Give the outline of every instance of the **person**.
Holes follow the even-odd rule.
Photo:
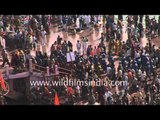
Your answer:
[[[104,35],[105,34],[101,33],[101,37],[97,40],[101,40],[101,42],[104,42]]]
[[[135,28],[136,28],[138,23],[137,24],[138,20],[138,15],[134,15],[133,17],[134,23]]]
[[[76,45],[78,53],[79,54],[81,54],[81,44],[79,40],[78,40]]]
[[[139,16],[140,18],[140,22],[141,24],[143,20],[143,16],[145,15],[141,15]]]
[[[46,31],[44,29],[41,31],[42,41],[42,46],[45,46],[47,42],[46,37]]]
[[[113,95],[108,89],[107,87],[106,90],[106,91],[104,95],[105,101],[105,105],[111,105],[112,103],[112,98],[113,100],[112,95]]]
[[[90,53],[91,57],[94,57],[94,53],[95,55],[93,48],[91,48]]]
[[[61,44],[62,38],[61,39],[60,35],[58,35],[57,40],[57,44]]]
[[[158,24],[158,38],[160,38],[160,17],[159,15]]]
[[[9,56],[6,50],[3,50],[2,54],[3,62],[1,66],[4,67],[5,64],[8,63],[6,64],[10,65],[9,60]]]
[[[112,24],[113,30],[112,34],[114,35],[112,35],[114,39],[117,39],[117,24],[115,22]]]
[[[33,34],[33,40],[32,43],[34,52],[35,51],[37,47],[37,42],[38,44],[37,39]]]
[[[92,91],[90,95],[89,93],[89,98],[88,102],[89,100],[89,105],[91,105],[95,104],[96,100],[95,96],[94,95]]]
[[[72,52],[73,50],[73,45],[68,39],[68,45],[67,43],[68,48],[68,52]]]
[[[119,25],[121,29],[122,28],[123,16],[124,15],[118,15],[118,27]]]
[[[83,36],[81,41],[82,41],[83,54],[86,54],[88,46],[88,39],[84,37]]]

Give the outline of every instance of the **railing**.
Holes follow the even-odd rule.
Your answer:
[[[67,75],[72,74],[72,71],[65,68],[62,68],[57,66],[56,70],[57,68],[60,74],[66,74]],[[55,65],[55,67],[56,67],[56,66]],[[61,72],[61,70],[62,70],[62,71]],[[70,73],[67,73],[68,72]]]
[[[26,72],[25,70],[26,73],[28,70],[29,73],[38,72],[45,74],[46,76],[55,75],[68,75],[72,74],[72,71],[65,68],[62,68],[57,65],[54,66],[54,68],[49,68],[49,66],[45,67],[35,64],[32,63],[32,59],[30,59],[29,62],[30,63],[25,65],[29,67],[28,68]],[[17,66],[12,66],[6,65],[5,68],[5,72],[8,79],[10,74],[11,76],[10,71],[12,69],[14,69],[9,67],[15,67]],[[25,69],[27,68],[26,66]]]

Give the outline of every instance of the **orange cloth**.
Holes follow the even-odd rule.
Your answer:
[[[0,85],[5,92],[7,90],[4,82],[4,79],[3,79],[1,71],[0,72]]]
[[[59,99],[57,93],[55,93],[54,101],[54,105],[60,105]]]

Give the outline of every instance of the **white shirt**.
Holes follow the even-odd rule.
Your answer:
[[[3,22],[1,20],[0,22],[0,26],[3,26]]]
[[[138,73],[138,76],[141,76],[142,72],[139,68],[137,75]]]
[[[0,36],[0,41],[2,46],[5,48],[5,39]]]
[[[89,16],[85,16],[85,23],[88,24],[90,23],[90,16],[88,15]]]
[[[119,70],[118,75],[121,76],[122,76],[122,70]]]
[[[117,25],[115,24],[113,24],[113,30],[117,31],[115,30],[117,30]]]
[[[141,79],[144,80],[146,76],[146,73],[145,72],[141,74]]]
[[[94,21],[97,22],[97,18],[98,17],[94,16]]]
[[[42,31],[41,34],[42,34],[42,38],[45,38],[46,36],[46,31]]]
[[[112,71],[111,67],[107,67],[107,74],[111,74],[111,69]]]
[[[135,58],[141,57],[139,56],[141,55],[137,52],[135,52]]]
[[[81,48],[81,43],[79,42],[78,44],[78,41],[76,45],[78,50],[79,49]]]
[[[125,82],[126,81],[128,81],[128,76],[126,74],[124,77]]]
[[[107,100],[107,98],[112,96],[113,95],[110,91],[106,92],[105,92],[104,98],[106,102]]]

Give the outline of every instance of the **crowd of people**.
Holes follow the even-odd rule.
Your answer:
[[[105,86],[61,86],[57,87],[53,86],[38,86],[32,87],[30,91],[31,95],[29,97],[30,104],[54,104],[53,102],[55,93],[57,92],[62,104],[67,104],[72,105],[79,104],[81,105],[86,104],[93,105],[97,103],[101,105],[135,105],[160,104],[159,98],[160,96],[160,77],[158,72],[160,65],[160,47],[151,43],[153,39],[160,36],[160,16],[158,21],[154,18],[150,19],[149,15],[145,15],[145,21],[144,19],[144,15],[128,15],[127,18],[123,18],[123,15],[119,15],[117,20],[114,15],[70,15],[48,16],[35,15],[34,16],[1,16],[1,34],[1,44],[4,38],[5,45],[0,44],[4,51],[2,53],[3,61],[2,68],[6,63],[20,69],[25,68],[26,63],[28,62],[30,58],[34,59],[35,63],[46,68],[48,66],[54,69],[54,66],[57,65],[65,68],[69,67],[72,72],[70,75],[59,75],[59,79],[82,81],[95,81],[100,80],[101,82],[106,81],[110,82],[113,81],[127,81],[128,85],[120,86],[113,86],[109,85]],[[62,25],[62,31],[68,32],[71,25],[75,25],[75,34],[79,31],[93,27],[96,31],[102,17],[103,21],[103,28],[106,30],[101,35],[98,46],[93,46],[88,43],[88,38],[84,36],[82,39],[77,40],[76,46],[76,50],[74,50],[72,41],[66,40],[59,35],[50,48],[50,55],[44,51],[44,53],[37,48],[39,44],[42,46],[47,45],[46,34],[50,34],[50,27],[53,22],[57,21],[61,27]],[[74,52],[75,57],[75,61],[70,63],[67,62],[67,53]],[[142,44],[142,39],[147,36],[148,43],[144,46]],[[128,36],[127,40],[123,41],[123,32],[126,32]],[[11,62],[8,56],[9,51],[16,50],[12,53]],[[31,54],[31,50],[35,51],[36,55],[34,58]],[[114,61],[118,61],[118,66],[117,68]],[[25,23],[26,17],[29,17],[26,25]],[[14,35],[7,29],[14,31]],[[124,19],[127,19],[127,23],[124,23]],[[125,25],[127,31],[123,31]],[[118,55],[118,59],[113,58]],[[145,24],[142,24],[144,20]]]

